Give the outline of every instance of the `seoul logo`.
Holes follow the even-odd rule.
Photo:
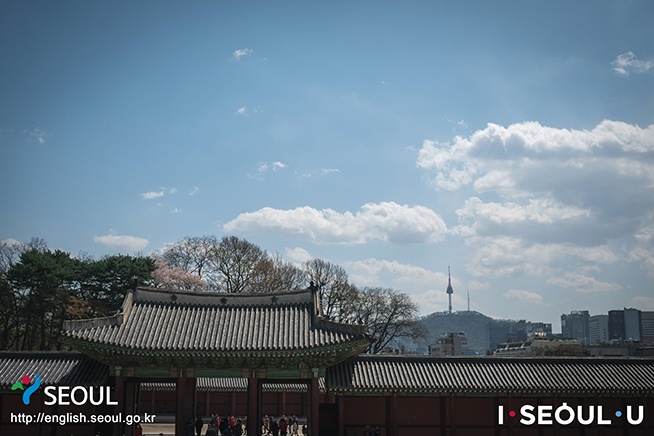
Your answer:
[[[41,384],[41,380],[40,375],[34,374],[35,383],[31,385],[32,381],[30,377],[26,375],[27,376],[22,377],[21,381],[14,383],[11,389],[14,390],[24,390],[23,397],[23,403],[28,406],[30,402],[30,396],[39,388]],[[30,386],[26,389],[25,390],[25,386]]]
[[[524,425],[551,425],[555,422],[563,426],[568,425],[576,421],[582,425],[591,425],[595,423],[598,425],[612,425],[611,412],[606,413],[606,410],[600,405],[595,406],[591,405],[585,407],[581,405],[575,407],[563,402],[560,406],[556,407],[552,405],[541,405],[535,406],[527,404],[522,406],[517,414],[513,409],[507,414],[512,418],[520,415],[519,422]],[[644,405],[637,405],[637,417],[635,417],[635,406],[627,405],[625,414],[627,422],[631,425],[640,425],[644,419]],[[504,406],[499,405],[498,408],[498,424],[504,425]],[[618,410],[612,414],[617,418],[621,418],[624,411]]]

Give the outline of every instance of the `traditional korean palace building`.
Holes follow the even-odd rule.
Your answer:
[[[361,355],[372,339],[364,327],[330,322],[322,317],[317,291],[309,290],[275,294],[222,294],[139,288],[128,294],[119,313],[111,317],[66,322],[61,340],[76,352],[28,352],[0,351],[0,435],[88,435],[100,431],[102,435],[133,435],[133,427],[124,423],[74,423],[63,426],[45,422],[15,423],[15,414],[47,415],[84,414],[88,415],[175,414],[176,435],[189,435],[185,424],[199,415],[224,414],[247,416],[247,431],[250,436],[260,435],[263,415],[293,414],[307,417],[309,435],[363,435],[365,426],[379,426],[382,436],[427,435],[654,435],[654,359],[537,358],[381,356]],[[44,391],[47,386],[107,387],[116,405],[46,405]],[[20,393],[10,389],[26,375],[33,378],[39,373],[42,387],[34,392],[28,405],[23,404]],[[542,421],[540,425],[521,422],[524,408]],[[554,419],[559,407],[564,411]]]

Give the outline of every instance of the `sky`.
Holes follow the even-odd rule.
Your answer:
[[[652,1],[492,2],[383,1],[337,2],[0,1],[0,240],[12,242],[41,237],[53,248],[93,255],[151,253],[186,236],[237,235],[296,264],[316,257],[344,266],[356,285],[392,287],[412,295],[422,315],[447,309],[447,271],[450,264],[454,310],[466,310],[469,290],[471,308],[493,317],[549,322],[560,332],[560,315],[578,309],[597,314],[629,306],[654,311],[654,34]]]

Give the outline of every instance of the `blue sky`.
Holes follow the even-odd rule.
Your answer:
[[[491,316],[552,322],[556,331],[561,313],[579,309],[599,313],[624,306],[654,309],[654,3],[637,1],[539,2],[7,2],[0,3],[0,240],[28,241],[32,236],[44,238],[53,248],[96,255],[154,251],[187,236],[238,234],[296,263],[315,256],[343,265],[357,285],[390,286],[412,294],[424,314],[446,309],[447,264],[452,264],[455,310],[466,308],[465,294],[469,288],[473,308]]]

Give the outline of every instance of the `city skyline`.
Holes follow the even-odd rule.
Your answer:
[[[0,240],[28,242],[31,237],[44,238],[52,248],[95,255],[156,251],[186,236],[238,235],[296,264],[317,257],[344,266],[355,285],[392,287],[408,293],[419,303],[422,315],[448,310],[448,264],[452,266],[452,311],[466,310],[469,289],[471,309],[493,317],[549,322],[560,332],[560,315],[577,309],[599,314],[623,307],[654,311],[654,54],[652,50],[654,4],[627,1],[529,4],[475,2],[464,5],[437,2],[273,4],[92,3],[4,2],[0,5],[0,147],[3,157],[0,197]]]

